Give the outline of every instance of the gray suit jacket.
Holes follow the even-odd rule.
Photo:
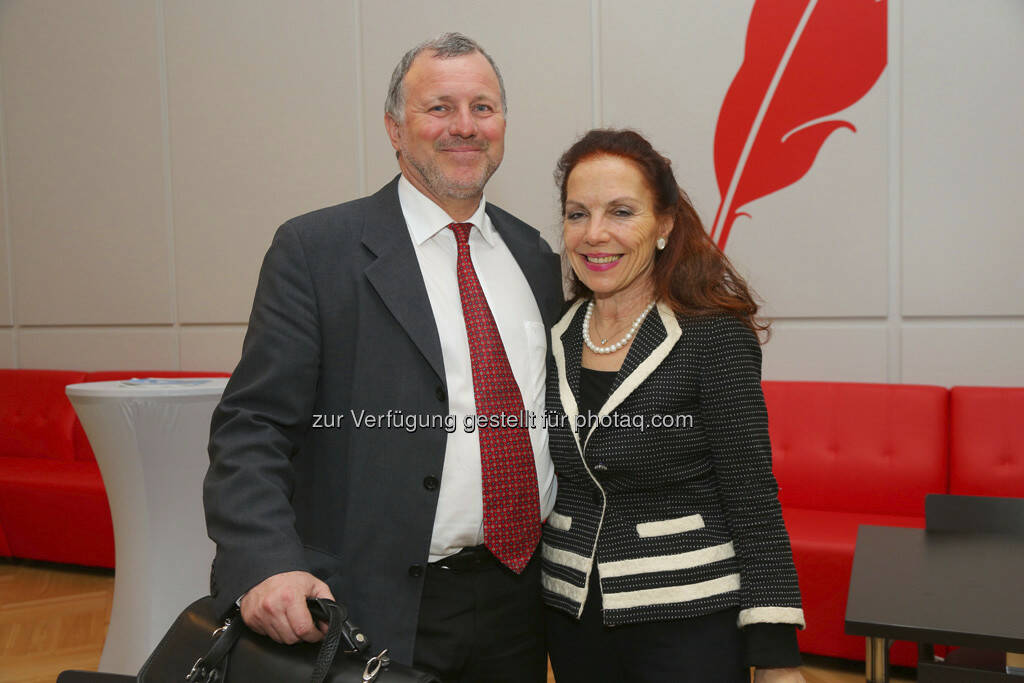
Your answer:
[[[240,361],[213,416],[204,497],[209,534],[218,546],[211,574],[211,594],[225,611],[238,596],[270,575],[303,569],[323,578],[377,647],[388,647],[396,661],[411,662],[422,584],[437,503],[437,481],[441,479],[447,433],[442,429],[355,429],[348,410],[448,415],[448,402],[441,348],[426,290],[398,199],[396,178],[374,195],[291,219],[278,230],[262,267]],[[555,323],[562,302],[559,260],[536,230],[489,203],[485,209],[528,280],[547,327]],[[334,427],[313,428],[314,415],[339,416]]]

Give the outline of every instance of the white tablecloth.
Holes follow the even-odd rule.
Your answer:
[[[209,573],[215,547],[206,534],[202,500],[202,482],[209,462],[206,452],[211,415],[225,387],[226,378],[184,378],[173,380],[158,380],[132,385],[119,380],[69,385],[65,390],[81,421],[99,465],[110,504],[114,527],[116,555],[115,586],[110,624],[100,663],[101,672],[135,674],[180,611],[191,602],[209,591]]]

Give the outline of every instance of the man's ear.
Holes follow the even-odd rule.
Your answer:
[[[392,146],[396,151],[400,150],[400,124],[394,120],[390,113],[385,113],[384,120],[387,133]]]

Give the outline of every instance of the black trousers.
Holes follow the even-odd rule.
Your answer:
[[[465,569],[447,569],[434,564],[427,565],[414,650],[414,664],[437,672],[445,683],[544,683],[548,674],[544,637],[544,611],[540,590],[540,561],[538,552],[522,574],[517,575],[493,559]]]
[[[742,636],[737,624],[738,609],[730,609],[704,616],[685,619],[608,627],[602,623],[597,577],[594,573],[581,620],[552,608],[546,608],[548,646],[553,670],[558,683],[750,683],[749,668],[743,664]]]

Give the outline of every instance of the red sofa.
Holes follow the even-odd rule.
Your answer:
[[[936,386],[801,382],[764,382],[776,474],[784,516],[790,535],[803,597],[807,628],[798,635],[803,652],[863,660],[865,639],[844,634],[847,594],[858,525],[865,524],[924,528],[924,499],[927,492],[1024,497],[1024,427],[1019,417],[1024,411],[1024,388],[956,387],[951,391]],[[913,665],[918,657],[913,643],[895,643],[891,656],[895,664]]]
[[[865,639],[845,635],[843,623],[857,528],[860,524],[924,527],[924,496],[930,492],[1024,497],[1024,388],[958,387],[809,382],[764,382],[775,468],[803,595],[807,627],[799,636],[803,652],[863,660]],[[127,371],[94,373],[41,370],[0,370],[0,555],[108,567],[115,566],[112,527],[103,484],[89,444],[63,389],[67,384],[137,377],[223,376],[227,373]],[[907,643],[896,643],[892,660],[898,664],[914,664],[917,652]]]
[[[65,392],[67,384],[145,377],[226,376],[226,373],[159,371],[127,371],[87,372],[55,370],[0,369],[0,556],[5,556],[113,568],[115,562],[112,523],[103,482],[90,445]]]
[[[959,386],[953,388],[950,394],[951,432],[949,492],[955,494],[1012,497],[1024,497],[1024,388],[969,387]]]

